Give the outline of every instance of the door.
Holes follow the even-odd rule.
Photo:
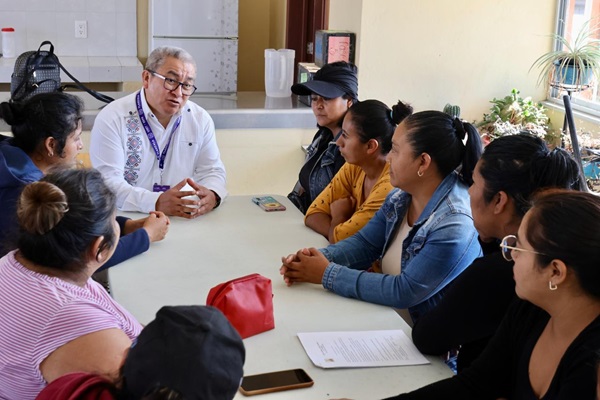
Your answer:
[[[314,44],[315,32],[318,30],[327,29],[327,25],[329,6],[329,0],[287,0],[286,48],[294,49],[296,53],[296,62],[314,62]],[[295,76],[294,81],[297,81]]]

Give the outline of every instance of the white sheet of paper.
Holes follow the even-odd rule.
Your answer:
[[[402,330],[383,330],[379,331],[356,331],[298,333],[299,338],[306,352],[313,363],[317,366],[323,368],[376,367],[428,364],[429,362],[418,350],[412,342]]]

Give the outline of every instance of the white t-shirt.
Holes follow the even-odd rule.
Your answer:
[[[405,215],[401,223],[385,253],[382,259],[382,271],[384,274],[399,275],[401,272],[402,245],[412,227],[408,225],[406,215]]]
[[[116,193],[118,208],[124,211],[133,211],[148,212],[154,210],[156,202],[161,193],[152,191],[155,184],[174,186],[186,178],[192,178],[195,182],[216,192],[223,201],[227,197],[225,168],[220,158],[220,153],[216,141],[214,124],[209,114],[199,106],[188,100],[180,111],[172,117],[166,128],[162,126],[146,102],[144,89],[141,89],[142,109],[156,139],[161,154],[167,144],[170,135],[180,116],[182,121],[174,132],[166,157],[162,177],[159,167],[159,162],[138,115],[134,93],[111,103],[101,110],[95,120],[91,133],[90,158],[93,166],[101,172],[110,188]]]
[[[402,250],[402,245],[412,227],[408,225],[406,214],[400,226],[396,232],[382,259],[382,272],[385,274],[396,275],[400,275],[402,266],[401,264]],[[407,309],[396,309],[396,311],[412,328],[413,324],[412,318]]]

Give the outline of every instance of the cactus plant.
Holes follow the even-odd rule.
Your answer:
[[[443,112],[453,117],[454,118],[460,118],[461,109],[458,105],[454,105],[447,103],[443,109]]]

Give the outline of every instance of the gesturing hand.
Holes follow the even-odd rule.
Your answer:
[[[325,270],[329,264],[329,262],[322,253],[315,248],[305,248],[300,250],[295,254],[288,255],[287,257],[282,257],[282,265],[280,269],[280,274],[283,275],[285,283],[289,286],[297,282],[306,282],[320,284]]]
[[[160,211],[167,215],[174,216],[178,216],[190,219],[197,217],[199,215],[200,200],[186,199],[182,197],[192,196],[197,194],[197,188],[199,187],[191,178],[187,178],[160,195],[155,206],[156,211]],[[193,187],[195,191],[180,191],[187,183]]]
[[[216,194],[211,190],[194,182],[189,178],[188,183],[196,190],[195,194],[200,198],[199,207],[197,211],[197,215],[203,215],[209,212],[215,208],[217,204]]]

